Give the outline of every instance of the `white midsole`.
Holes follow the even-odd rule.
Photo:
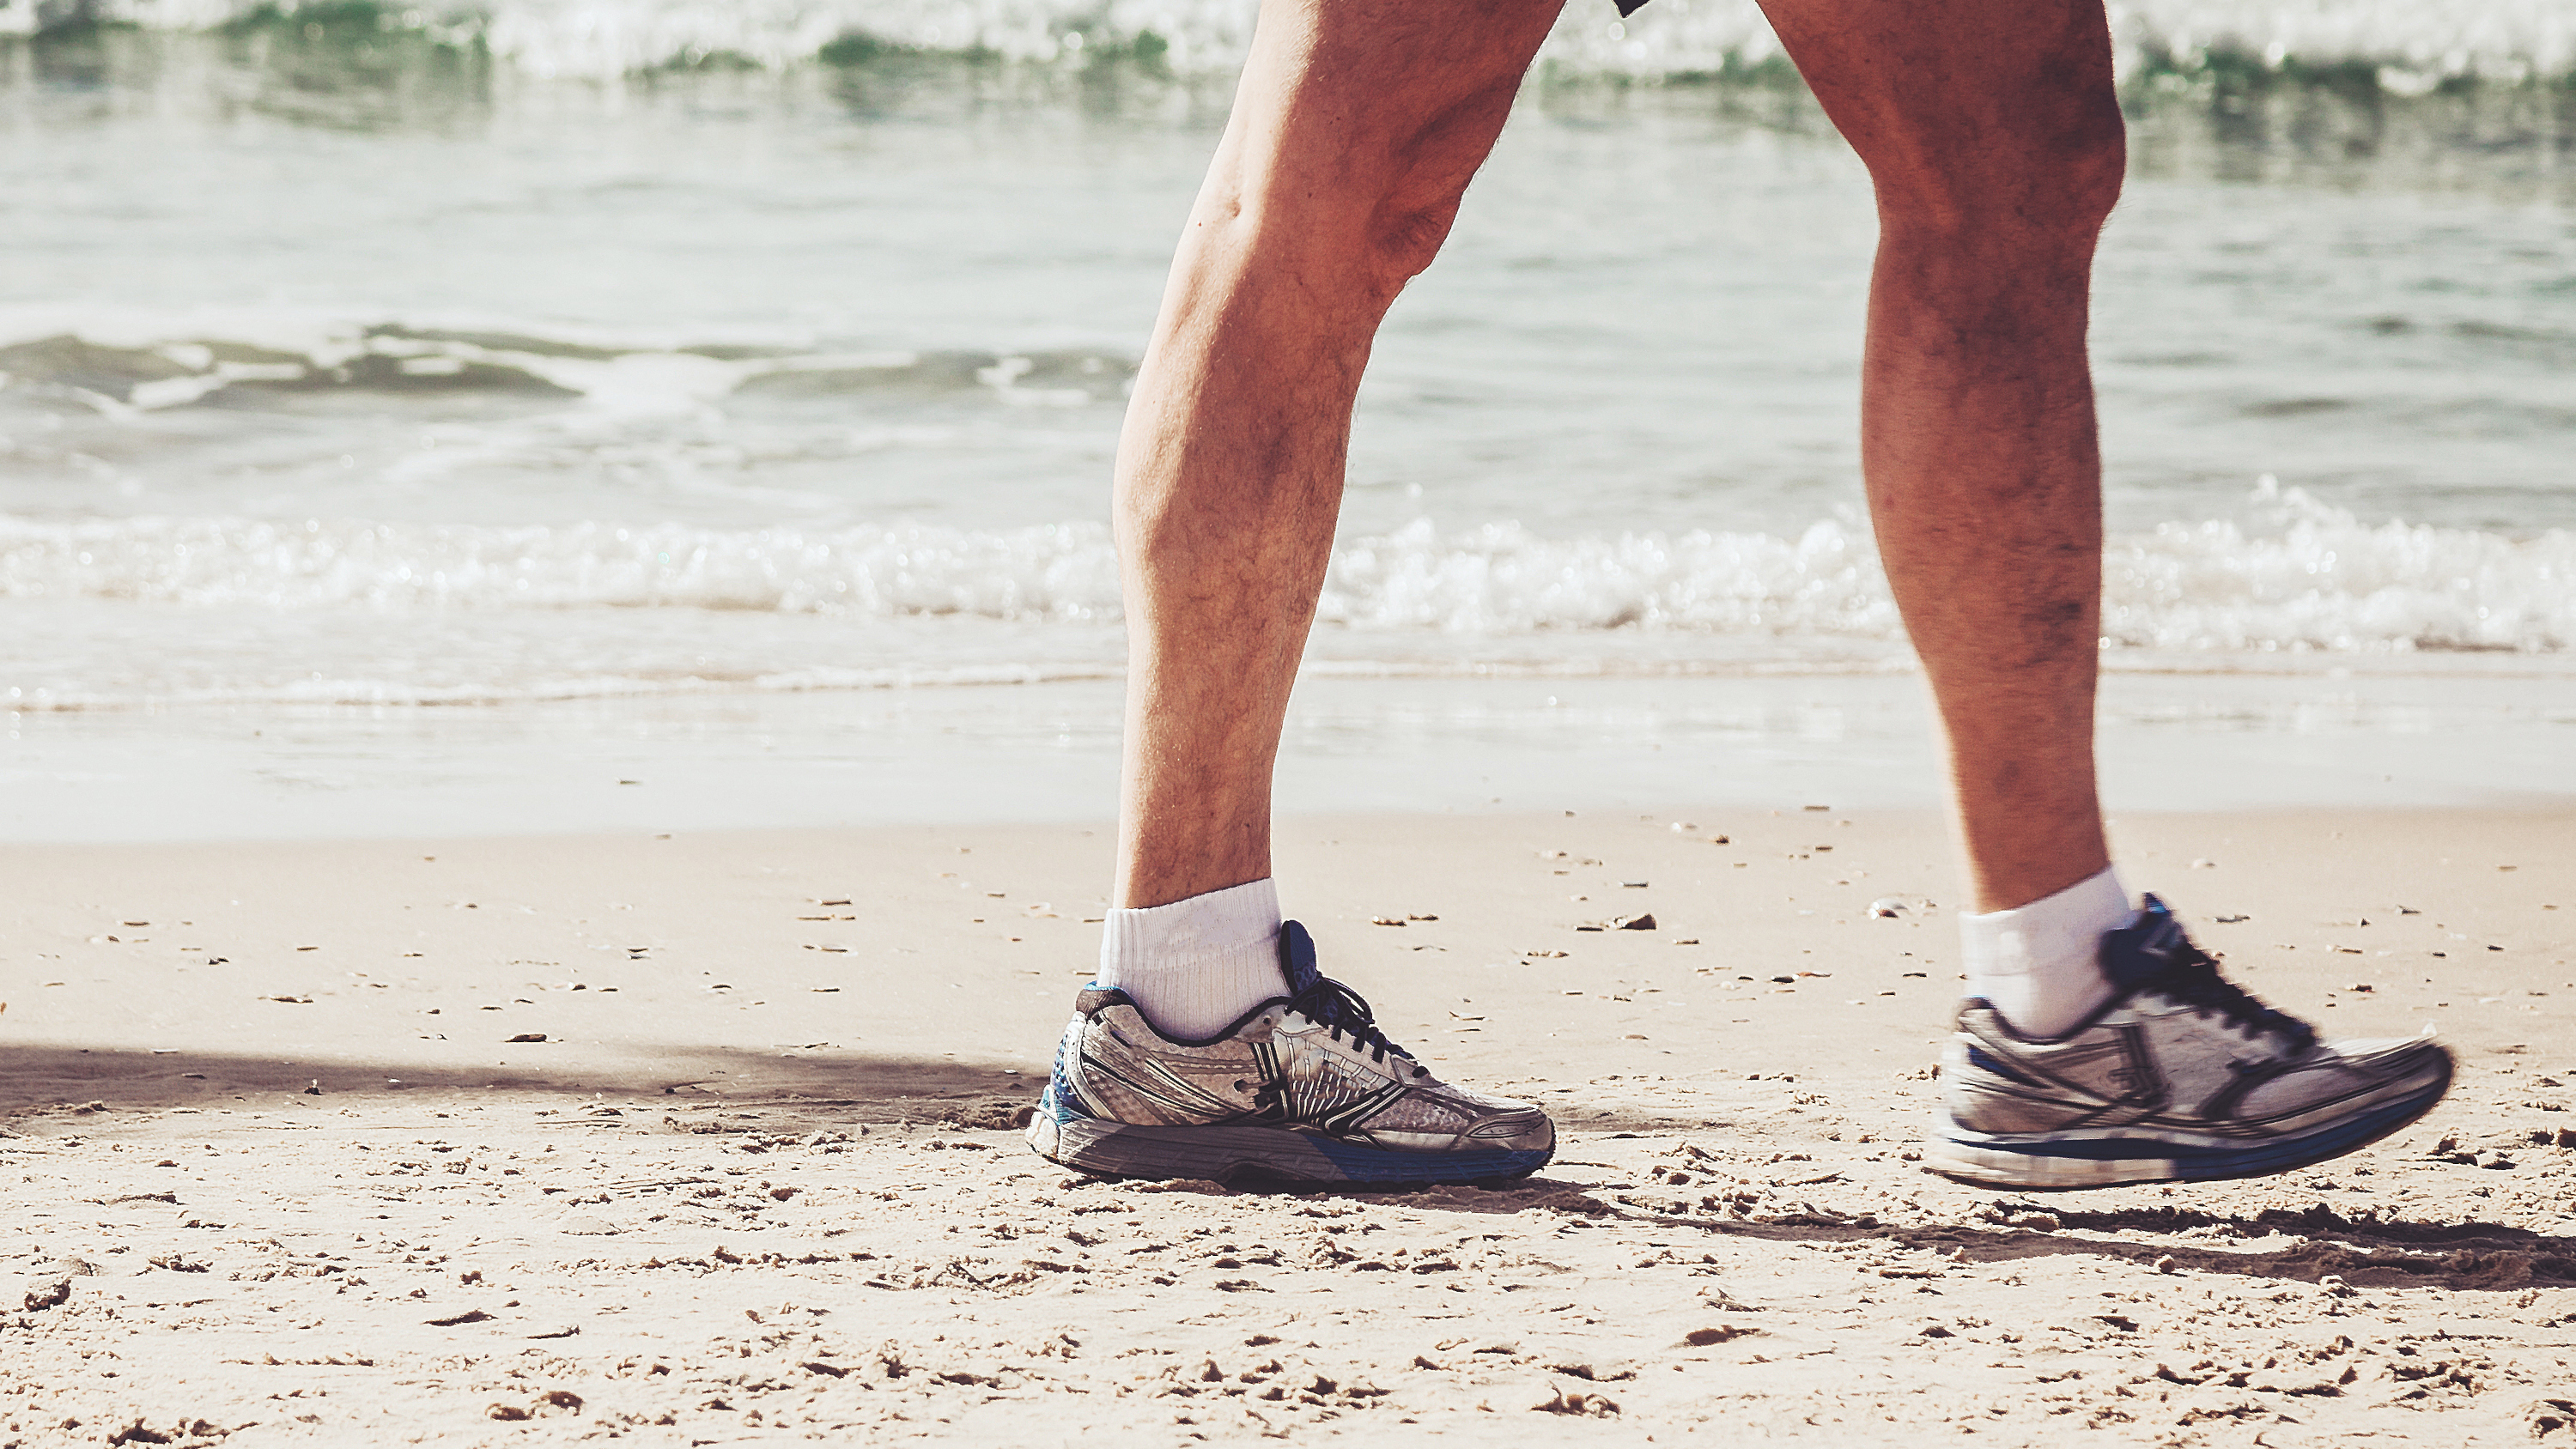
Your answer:
[[[2173,1159],[2148,1156],[2120,1159],[2036,1157],[2025,1153],[1989,1150],[1936,1137],[1926,1144],[1925,1167],[1946,1176],[1987,1185],[2024,1188],[2071,1188],[2172,1180],[2179,1176]]]

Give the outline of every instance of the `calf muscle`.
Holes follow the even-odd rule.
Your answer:
[[[2095,0],[1919,5],[1897,0],[1770,0],[1771,16],[1820,100],[1871,170],[1882,220],[1863,370],[1863,463],[1872,514],[1891,588],[1924,664],[1944,729],[1956,815],[1978,910],[2018,907],[2093,875],[2109,863],[2096,794],[2093,742],[2100,594],[2100,462],[2085,343],[2094,241],[2116,198],[2124,151],[2105,20]]]
[[[1121,438],[1115,511],[1130,632],[1129,701],[1123,767],[1118,905],[1154,906],[1268,875],[1269,793],[1278,732],[1327,565],[1340,499],[1352,404],[1378,322],[1406,281],[1431,263],[1509,110],[1522,73],[1554,17],[1554,4],[1503,0],[1441,6],[1382,0],[1268,0],[1230,123],[1187,227]]]

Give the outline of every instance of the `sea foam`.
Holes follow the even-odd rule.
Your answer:
[[[1120,618],[1117,561],[1107,528],[1092,522],[987,530],[926,526],[727,530],[677,525],[485,526],[167,518],[63,522],[0,516],[0,598],[134,600],[190,608],[365,611],[672,609],[1099,625]],[[2373,525],[2267,481],[2248,520],[2177,523],[2113,539],[2107,551],[2103,636],[2108,647],[2197,652],[2479,650],[2548,655],[2576,646],[2576,535],[2560,529],[2528,537],[2396,522]],[[1382,536],[1345,539],[1336,547],[1318,613],[1327,627],[1425,638],[1633,633],[1718,640],[1901,640],[1903,630],[1867,531],[1852,520],[1821,520],[1795,536],[1700,531],[1550,539],[1508,521],[1443,533],[1426,520]]]
[[[1241,63],[1257,8],[1246,0],[491,0],[449,1],[385,12],[455,43],[479,44],[529,74],[545,77],[611,77],[719,55],[776,67],[811,59],[851,36],[867,36],[870,45],[991,54],[1014,60],[1055,61],[1132,49],[1139,36],[1153,35],[1160,60],[1184,71],[1221,71]],[[2456,74],[2517,79],[2565,74],[2576,62],[2576,16],[2559,0],[2129,0],[2110,8],[2126,65],[2156,56],[2191,67],[2213,50],[2319,66],[2359,62],[2387,68],[2382,84],[2404,93]],[[1601,0],[1569,4],[1540,58],[1574,72],[1653,76],[1716,71],[1776,58],[1781,47],[1754,0],[1656,0],[1626,20]],[[89,5],[0,0],[0,34],[87,17],[172,29],[210,29],[261,12],[295,15],[295,0],[101,0]]]

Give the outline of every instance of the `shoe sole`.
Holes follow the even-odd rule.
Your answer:
[[[1103,1176],[1244,1183],[1389,1186],[1487,1183],[1523,1179],[1547,1164],[1554,1149],[1432,1153],[1394,1151],[1288,1129],[1238,1126],[1146,1127],[1082,1118],[1060,1121],[1042,1106],[1030,1125],[1027,1139],[1038,1156],[1070,1168]]]
[[[2437,1080],[2405,1096],[2313,1133],[2259,1142],[2178,1142],[2104,1134],[2033,1134],[2015,1139],[1952,1136],[1945,1118],[1927,1144],[1924,1166],[1932,1172],[1971,1184],[2037,1191],[2065,1191],[2153,1182],[2230,1180],[2285,1172],[2354,1152],[2415,1122],[2443,1098],[2451,1081],[2451,1065],[2446,1056]]]

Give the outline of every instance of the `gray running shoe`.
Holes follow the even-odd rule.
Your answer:
[[[1524,1177],[1550,1161],[1555,1143],[1552,1122],[1533,1104],[1490,1097],[1440,1082],[1376,1026],[1366,1002],[1342,984],[1319,975],[1308,932],[1293,920],[1282,927],[1280,955],[1290,993],[1257,1006],[1223,1033],[1204,1041],[1175,1041],[1156,1032],[1122,991],[1092,987],[1081,992],[1029,1131],[1030,1146],[1042,1157],[1085,1172],[1132,1177],[1394,1185],[1473,1182]]]
[[[2443,1097],[2453,1073],[2452,1055],[2429,1037],[2321,1043],[2310,1026],[2264,1005],[2218,975],[2216,961],[2192,945],[2166,905],[2150,894],[2136,924],[2106,935],[2100,960],[2120,993],[2076,1028],[2053,1040],[2020,1037],[1982,998],[1964,1001],[1942,1069],[1946,1098],[1926,1155],[1930,1169],[1968,1182],[2025,1189],[2073,1189],[2152,1181],[2239,1178],[2289,1170],[2354,1151],[2417,1120]]]

